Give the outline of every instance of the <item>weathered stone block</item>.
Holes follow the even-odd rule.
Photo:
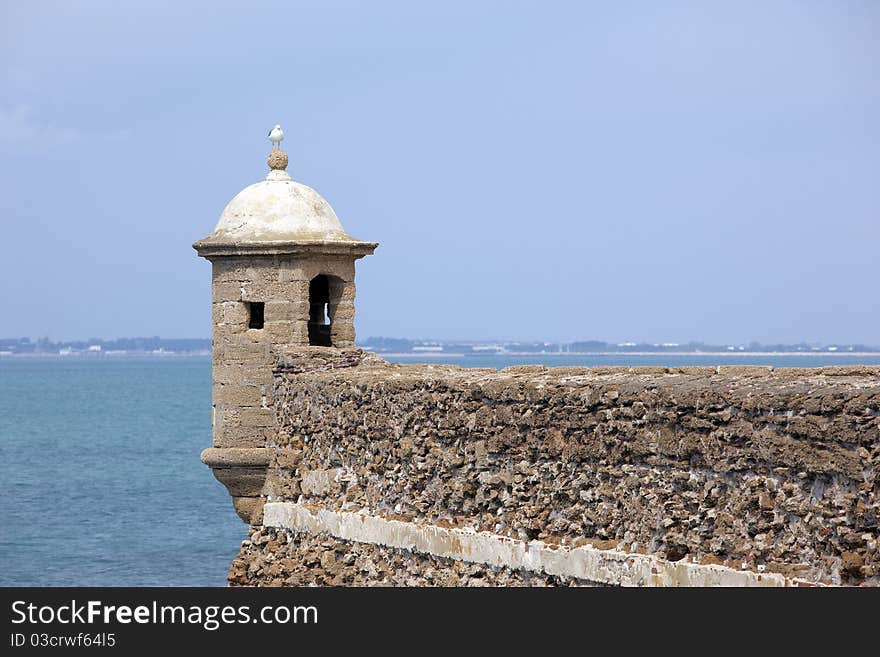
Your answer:
[[[262,284],[277,283],[279,280],[278,271],[273,267],[261,263],[253,266],[246,267],[244,270],[244,276],[243,280],[248,281],[258,282]]]
[[[308,283],[312,269],[307,266],[302,260],[293,258],[285,258],[280,261],[278,274],[280,282],[285,283],[296,281]]]
[[[227,405],[239,407],[261,407],[271,403],[271,397],[267,396],[265,392],[265,386],[227,384],[229,385],[221,385],[215,388],[214,399]]]
[[[262,522],[262,511],[265,501],[262,497],[233,497],[233,504],[235,511],[244,522],[249,524],[258,525]]]
[[[300,484],[303,494],[307,495],[322,496],[332,491],[338,490],[339,486],[336,480],[337,470],[333,469],[327,470],[319,469],[317,470],[307,470],[301,471],[301,480]]]
[[[280,468],[293,469],[298,466],[302,458],[302,449],[281,449],[275,451],[275,465]]]
[[[291,342],[294,328],[294,321],[282,320],[280,321],[267,321],[263,329],[271,342],[276,345],[283,344],[287,344]]]
[[[237,282],[231,281],[229,282],[220,282],[212,284],[212,302],[215,303],[230,301],[241,301],[241,284]]]
[[[235,259],[219,258],[212,261],[212,284],[216,285],[220,283],[226,283],[238,281],[243,270]]]
[[[342,321],[346,321],[351,322],[355,315],[355,309],[353,303],[344,302],[331,305],[332,315],[332,319],[337,322]]]
[[[245,385],[271,385],[273,378],[272,370],[270,365],[261,362],[242,366],[241,377],[238,381],[231,381],[234,383],[238,382]]]
[[[304,319],[305,320],[298,320],[293,322],[290,337],[290,344],[299,345],[308,345],[309,340],[308,331],[308,321]]]
[[[254,407],[241,407],[239,411],[238,417],[240,425],[244,427],[271,427],[276,425],[274,411],[268,408]]]
[[[213,318],[215,325],[224,324],[245,327],[247,320],[247,308],[244,303],[233,301],[226,301],[212,304]]]
[[[340,320],[341,321],[335,322],[331,325],[331,336],[334,343],[338,345],[342,341],[353,341],[355,338],[355,332],[353,326]]]
[[[215,476],[227,489],[232,496],[256,496],[261,494],[266,478],[266,467],[260,467],[254,468],[237,467],[233,468],[213,468],[213,472]]]
[[[228,344],[215,347],[213,351],[215,362],[224,362],[232,364],[237,362],[246,363],[252,363],[257,362],[270,363],[270,351],[268,341],[248,341],[235,344]]]
[[[270,301],[266,303],[266,322],[273,323],[283,321],[295,321],[300,320],[307,321],[309,316],[309,305],[307,301],[292,301],[282,300],[280,301]]]
[[[273,435],[273,430],[268,427],[252,427],[254,426],[242,427],[229,427],[215,431],[214,438],[214,447],[221,448],[248,447],[263,447]]]
[[[215,360],[213,367],[213,381],[215,385],[237,385],[242,383],[242,366],[238,364],[228,364],[223,361],[219,362]]]

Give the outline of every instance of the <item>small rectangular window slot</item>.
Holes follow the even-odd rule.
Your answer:
[[[253,329],[264,329],[264,302],[247,302],[248,310],[248,328]]]

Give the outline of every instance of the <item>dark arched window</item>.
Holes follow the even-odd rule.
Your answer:
[[[330,300],[330,287],[328,277],[322,274],[312,279],[309,286],[309,299],[310,309],[308,326],[309,344],[315,346],[332,346],[331,339],[331,319],[328,313],[328,307]]]

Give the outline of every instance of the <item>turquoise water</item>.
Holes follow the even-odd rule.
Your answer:
[[[224,585],[226,572],[246,529],[233,511],[228,494],[198,458],[200,450],[210,445],[210,362],[209,358],[33,358],[0,358],[0,480],[4,497],[0,506],[0,585],[67,586]],[[400,362],[446,362],[475,367],[503,367],[514,364],[583,365],[684,365],[761,364],[808,367],[839,364],[880,364],[880,357],[814,356],[704,356],[700,355],[610,356],[487,356],[458,358],[424,355],[388,359]]]
[[[0,358],[0,477],[4,494],[0,510],[0,585],[85,586],[224,585],[227,570],[247,529],[234,513],[228,494],[199,460],[199,452],[211,442],[210,358]]]

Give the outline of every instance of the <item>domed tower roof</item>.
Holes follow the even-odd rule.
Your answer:
[[[347,253],[372,253],[378,244],[359,241],[347,234],[329,203],[313,189],[292,179],[285,170],[289,159],[282,150],[273,150],[268,159],[270,171],[264,180],[250,185],[237,194],[225,207],[213,232],[193,245],[201,255],[221,254],[231,252],[273,251],[278,252],[292,250],[284,247],[301,247],[307,250],[333,251]]]

